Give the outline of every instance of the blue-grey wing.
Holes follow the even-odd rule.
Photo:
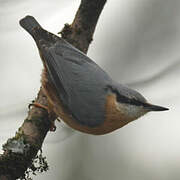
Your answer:
[[[111,79],[106,72],[105,72],[95,63],[84,54],[68,43],[63,40],[61,40],[51,47],[47,49],[42,49],[42,54],[44,57],[46,64],[50,80],[54,85],[56,89],[58,95],[62,102],[71,113],[76,121],[82,124],[87,126],[94,127],[100,125],[104,120],[106,96],[107,94],[106,90],[107,85],[111,83]]]

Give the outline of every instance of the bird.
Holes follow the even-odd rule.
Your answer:
[[[145,97],[135,90],[132,89],[115,81],[98,65],[85,54],[79,50],[62,38],[43,29],[36,19],[32,16],[28,15],[23,18],[19,21],[20,25],[33,37],[37,46],[44,67],[41,78],[42,88],[44,93],[47,97],[48,103],[48,110],[53,112],[70,127],[81,132],[94,135],[103,135],[114,131],[137,119],[142,116],[151,111],[165,111],[169,109],[167,108],[149,103],[145,98]]]

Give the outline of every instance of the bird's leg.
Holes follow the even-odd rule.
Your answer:
[[[52,117],[55,117],[55,113],[48,108],[49,107],[36,102],[32,102],[31,105],[30,103],[28,107],[30,110],[31,106],[35,106],[36,107],[41,108],[47,111],[49,118],[50,119],[55,119]],[[54,132],[55,131],[56,131],[55,121],[54,120],[50,120],[51,126],[50,124],[50,129],[49,130]]]

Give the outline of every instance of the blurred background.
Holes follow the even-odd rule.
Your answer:
[[[94,40],[89,49],[88,55],[108,72],[114,79],[135,89],[142,93],[150,102],[170,108],[170,111],[165,112],[151,113],[110,134],[102,136],[96,136],[84,134],[73,130],[62,123],[56,123],[58,130],[54,133],[49,133],[43,145],[43,154],[46,156],[50,166],[50,170],[33,178],[35,180],[124,180],[179,180],[180,174],[180,122],[179,118],[180,94],[180,13],[180,0],[112,0],[107,2],[98,22],[94,36]],[[38,0],[18,0],[14,1],[10,0],[0,0],[0,80],[1,84],[0,93],[1,104],[0,105],[0,144],[5,143],[8,138],[13,136],[27,115],[27,106],[36,96],[40,86],[40,76],[42,68],[42,64],[36,47],[34,42],[27,32],[20,27],[18,21],[26,15],[30,14],[37,18],[41,25],[46,29],[54,33],[59,32],[65,23],[71,23],[81,0]]]

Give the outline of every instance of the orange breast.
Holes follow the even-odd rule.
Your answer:
[[[113,94],[108,95],[106,101],[105,107],[106,113],[104,123],[98,126],[93,128],[83,125],[79,124],[72,116],[72,115],[68,113],[61,102],[61,101],[57,96],[55,89],[52,85],[48,80],[47,77],[47,73],[45,69],[42,74],[42,85],[45,95],[46,93],[51,110],[55,112],[57,115],[59,117],[67,124],[72,128],[79,131],[90,134],[99,135],[109,133],[127,124],[128,122],[121,111],[117,108],[116,101],[116,96]]]

